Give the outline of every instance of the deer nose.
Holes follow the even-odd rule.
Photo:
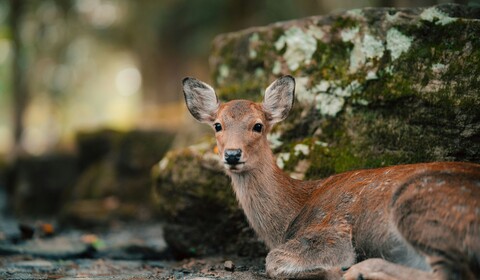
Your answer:
[[[242,150],[240,149],[226,149],[224,155],[225,161],[229,164],[233,165],[239,163],[242,154]]]

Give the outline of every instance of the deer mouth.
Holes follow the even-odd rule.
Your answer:
[[[242,171],[243,167],[245,166],[245,162],[239,162],[234,164],[230,164],[226,162],[224,162],[224,164],[225,168],[229,171],[235,172],[239,172]]]

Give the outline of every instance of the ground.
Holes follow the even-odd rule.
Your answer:
[[[175,261],[168,249],[163,236],[164,224],[154,221],[144,223],[119,221],[111,222],[103,227],[91,227],[79,229],[72,226],[68,227],[51,220],[30,220],[16,219],[6,213],[7,203],[6,195],[0,187],[0,279],[266,279],[263,257],[241,257],[234,255],[220,255],[185,259],[180,261]]]
[[[3,279],[199,279],[267,279],[263,264],[263,259],[250,259],[234,257],[229,258],[223,257],[210,257],[202,259],[187,259],[179,262],[165,261],[153,261],[97,259],[48,260],[40,258],[34,258],[23,255],[0,257],[0,278]],[[226,259],[233,260],[236,269],[232,272],[225,269],[224,265]]]

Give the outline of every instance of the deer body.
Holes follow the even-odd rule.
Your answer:
[[[266,135],[275,123],[286,118],[294,100],[294,81],[292,77],[286,76],[271,84],[266,90],[264,102],[260,104],[245,100],[236,100],[223,104],[219,103],[214,91],[209,85],[191,78],[184,79],[183,84],[187,106],[194,117],[213,126],[216,132],[217,145],[238,200],[251,226],[270,249],[266,262],[268,276],[278,278],[294,278],[355,279],[359,277],[381,279],[476,279],[480,278],[480,165],[465,163],[429,163],[394,166],[376,169],[352,171],[336,175],[317,181],[303,181],[292,179],[276,165],[274,156],[269,147]],[[341,267],[351,267],[343,272]]]

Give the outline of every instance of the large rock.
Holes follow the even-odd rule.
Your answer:
[[[297,102],[291,115],[271,133],[272,146],[278,157],[277,163],[294,177],[309,179],[318,178],[353,169],[377,167],[396,164],[447,160],[480,162],[480,35],[480,9],[450,4],[427,8],[405,9],[384,8],[356,10],[257,27],[238,32],[217,36],[210,59],[216,90],[222,100],[245,98],[261,101],[264,88],[277,77],[290,73],[297,79],[296,92]],[[210,164],[213,154],[209,149],[197,151],[193,160],[191,153],[179,151],[172,152],[154,169],[157,175],[157,193],[162,200],[179,201],[183,212],[188,212],[192,220],[198,213],[198,207],[209,207],[207,200],[192,198],[189,193],[224,193],[229,187],[220,167]],[[214,195],[215,203],[231,207],[232,193],[224,197]],[[176,178],[182,177],[182,191],[171,193]],[[226,210],[216,211],[223,216]],[[186,175],[185,170],[196,170]],[[159,206],[165,209],[169,203]]]
[[[216,38],[211,59],[217,90],[224,99],[245,97],[259,100],[264,87],[276,77],[285,74],[295,75],[297,82],[297,102],[294,113],[276,132],[281,143],[276,148],[278,152],[290,154],[290,158],[284,162],[286,169],[292,171],[301,159],[307,159],[312,164],[306,171],[306,178],[321,177],[351,169],[423,161],[455,160],[480,161],[480,66],[480,21],[480,10],[456,5],[442,5],[424,9],[371,9],[355,10],[323,17],[314,17],[223,35]],[[308,145],[309,154],[294,151],[297,143]]]

